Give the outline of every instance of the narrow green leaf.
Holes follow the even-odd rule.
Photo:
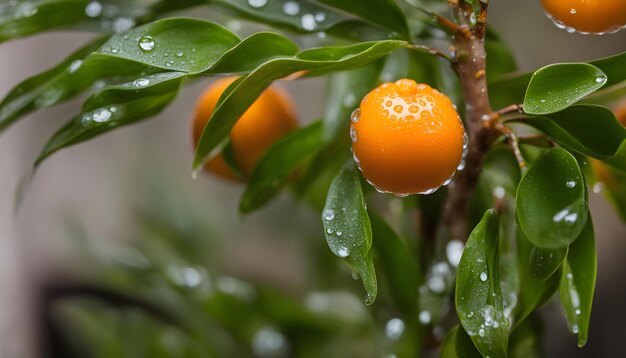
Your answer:
[[[592,65],[584,63],[563,63],[546,66],[536,71],[533,75],[528,86],[523,104],[525,113],[538,115],[554,113],[562,110],[570,106],[590,94],[601,88],[607,81],[607,76],[598,68]]]
[[[521,181],[517,193],[517,214],[520,227],[530,242],[539,247],[556,249],[565,247],[573,242],[584,228],[588,215],[586,186],[577,161],[570,153],[560,148],[547,149],[542,156],[532,165]]]
[[[543,332],[544,330],[539,315],[535,315],[526,320],[510,335],[508,357],[511,358],[539,358],[543,357],[542,350],[543,352],[542,340]]]
[[[393,299],[398,308],[408,317],[415,316],[416,313],[418,288],[421,280],[418,266],[405,243],[381,217],[370,213],[373,235],[373,246],[379,259],[378,261],[389,287],[390,292]]]
[[[506,357],[509,322],[505,316],[499,279],[498,248],[499,222],[495,211],[489,210],[485,214],[482,220],[469,236],[458,267],[455,295],[456,310],[463,327],[483,356],[498,357]]]
[[[240,200],[240,212],[248,213],[260,207],[271,199],[288,179],[291,174],[300,166],[314,156],[321,146],[322,123],[318,121],[303,128],[288,134],[275,143],[261,158],[253,171],[248,185]]]
[[[99,48],[108,38],[103,37],[90,42],[70,55],[56,66],[24,81],[13,88],[0,104],[0,131],[4,130],[19,118],[37,109],[51,106],[85,89],[92,84],[92,81],[75,81],[75,72],[79,70],[88,55]]]
[[[549,249],[536,247],[532,247],[529,265],[532,273],[538,280],[544,281],[550,278],[562,265],[567,255],[568,251],[567,247],[556,249]]]
[[[585,104],[570,107],[563,111],[540,117],[531,117],[516,121],[536,128],[547,134],[560,145],[567,148],[592,157],[603,160],[626,172],[626,129],[619,122],[611,110],[601,106]]]
[[[46,145],[36,161],[36,167],[46,158],[55,152],[65,147],[85,141],[110,130],[133,123],[158,113],[174,99],[186,74],[179,72],[167,72],[148,76],[138,80],[115,86],[111,86],[89,98],[83,107],[81,114],[57,131]]]
[[[300,71],[309,71],[309,75],[319,75],[329,72],[344,70],[351,67],[361,66],[388,54],[397,49],[405,46],[406,42],[389,40],[390,41],[373,42],[343,47],[330,47],[306,50],[291,58],[280,58],[266,62],[242,80],[216,108],[207,124],[199,141],[193,165],[193,170],[198,170],[212,153],[224,140],[238,119],[270,84],[275,80]]]
[[[335,178],[332,183],[327,196],[326,204],[322,213],[322,220],[328,245],[333,253],[347,262],[360,277],[367,292],[366,303],[371,304],[375,301],[377,294],[377,281],[370,249],[372,244],[372,228],[366,208],[364,197],[361,187],[359,172],[351,158],[346,163]]]
[[[537,279],[531,270],[530,262],[532,251],[534,247],[518,227],[517,234],[517,265],[519,277],[519,289],[516,298],[517,305],[513,307],[513,326],[512,330],[514,331],[538,308],[551,298],[558,289],[560,278],[560,272],[554,274],[544,281]]]
[[[341,133],[346,131],[350,122],[350,115],[360,104],[360,100],[376,85],[381,68],[381,62],[376,62],[354,70],[340,72],[329,75],[328,86],[328,92],[326,110],[324,118],[324,127],[323,138],[326,143],[333,140]]]
[[[595,179],[596,181],[593,186],[595,192],[601,192],[604,196],[616,210],[623,222],[626,222],[626,173],[622,172],[598,162],[592,165],[595,172]]]
[[[448,332],[443,341],[440,356],[442,358],[482,358],[483,356],[476,348],[470,337],[458,324]]]
[[[565,310],[570,327],[571,332],[578,335],[578,346],[582,347],[586,344],[587,340],[597,273],[597,262],[594,230],[591,218],[590,216],[586,225],[579,237],[571,246],[566,260],[563,265],[564,267],[560,285],[560,291],[561,301]]]
[[[318,0],[321,2],[360,17],[373,23],[394,31],[401,35],[406,39],[410,39],[410,34],[405,16],[399,6],[392,0]]]

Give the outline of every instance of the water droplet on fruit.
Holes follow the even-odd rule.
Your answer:
[[[350,136],[353,143],[356,143],[358,138],[357,139],[357,135],[356,128],[352,125],[351,124],[350,131]]]

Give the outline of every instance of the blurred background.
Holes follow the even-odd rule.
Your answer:
[[[0,136],[0,357],[40,357],[48,332],[42,318],[44,300],[72,288],[73,281],[86,276],[105,263],[140,271],[147,266],[144,249],[163,262],[176,262],[178,255],[193,255],[198,266],[165,267],[165,276],[184,287],[200,290],[203,285],[218,285],[225,290],[246,290],[228,278],[235,277],[256,282],[293,297],[304,297],[311,288],[310,266],[336,261],[328,250],[325,258],[310,257],[308,249],[313,241],[325,246],[317,213],[284,194],[267,208],[248,217],[240,217],[237,208],[242,186],[204,175],[193,181],[189,173],[192,159],[189,119],[196,97],[211,80],[207,79],[185,86],[175,103],[155,118],[65,150],[51,157],[37,172],[18,213],[13,210],[15,191],[50,134],[75,113],[81,102],[77,100],[32,115]],[[554,302],[545,308],[548,357],[615,356],[614,352],[626,351],[626,343],[623,322],[626,317],[626,282],[623,277],[626,267],[626,227],[600,195],[589,192],[598,243],[598,279],[588,346],[579,350]],[[531,70],[553,62],[584,61],[626,51],[626,30],[614,35],[588,36],[567,33],[558,29],[544,16],[539,1],[498,0],[491,3],[490,19],[513,49],[522,70]],[[57,32],[1,44],[0,49],[0,95],[4,96],[19,81],[55,64],[92,36],[88,34]],[[297,101],[300,119],[307,121],[321,117],[324,108],[325,82],[319,78],[281,83]],[[68,325],[90,319],[61,305],[52,309],[69,317]],[[141,241],[161,239],[162,246],[145,248]],[[272,330],[265,332],[271,344],[277,339]],[[231,30],[240,30],[242,23],[230,23]],[[185,344],[172,333],[172,344]],[[219,272],[223,277],[211,281],[212,272]],[[328,282],[316,286],[338,289]],[[356,284],[351,283],[355,293],[362,289]],[[142,285],[131,280],[128,285]]]

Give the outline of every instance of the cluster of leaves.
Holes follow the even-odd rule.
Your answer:
[[[587,339],[596,272],[595,244],[586,188],[595,181],[588,158],[603,161],[617,182],[626,178],[626,132],[610,109],[602,106],[626,93],[626,53],[588,63],[555,64],[527,74],[519,74],[510,51],[491,28],[487,37],[489,91],[494,108],[523,103],[524,113],[504,117],[502,123],[521,136],[531,128],[540,136],[520,142],[519,153],[513,153],[501,140],[495,141],[487,157],[470,215],[476,227],[468,239],[454,279],[455,260],[444,256],[446,236],[437,230],[442,196],[403,199],[402,217],[417,207],[429,221],[423,222],[417,250],[413,250],[412,234],[400,225],[390,226],[365,204],[398,200],[369,192],[349,155],[348,117],[364,94],[379,83],[405,77],[435,86],[452,97],[461,109],[460,88],[446,61],[421,52],[415,44],[434,46],[447,39],[424,9],[442,10],[440,2],[377,0],[262,1],[226,0],[144,1],[31,0],[0,4],[0,42],[57,28],[94,30],[105,33],[69,56],[57,66],[17,85],[0,104],[0,131],[33,111],[47,108],[85,92],[90,93],[79,113],[53,135],[36,161],[36,166],[59,150],[157,114],[173,101],[186,80],[207,76],[241,74],[221,98],[197,146],[193,169],[197,170],[213,155],[227,146],[230,129],[257,97],[273,82],[289,76],[306,77],[328,75],[328,104],[324,117],[284,137],[263,155],[241,199],[241,212],[248,213],[260,208],[289,183],[297,195],[320,211],[329,248],[360,276],[367,292],[367,303],[374,303],[378,294],[377,267],[382,273],[383,285],[411,331],[421,327],[449,327],[445,302],[454,290],[456,309],[461,325],[451,330],[442,347],[445,357],[476,355],[496,357],[529,353],[521,349],[539,349],[533,313],[559,290],[571,329],[582,347]],[[202,19],[178,18],[154,19],[191,6],[204,6],[232,17],[263,23],[281,32],[258,32],[244,39],[217,24]],[[606,191],[625,218],[623,185],[606,185]],[[318,47],[303,49],[289,38],[317,43]],[[520,173],[518,161],[522,157],[529,169]]]

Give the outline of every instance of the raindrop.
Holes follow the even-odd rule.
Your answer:
[[[574,188],[576,186],[576,182],[574,181],[568,181],[566,184],[567,187],[570,188]]]
[[[103,8],[101,4],[100,3],[96,1],[91,1],[93,2],[88,3],[85,8],[85,14],[89,17],[94,18],[100,16],[102,13]]]
[[[306,30],[311,31],[315,29],[317,25],[315,19],[314,15],[310,14],[304,14],[301,18],[301,25],[304,30]]]
[[[432,291],[436,293],[443,293],[445,289],[445,284],[444,280],[440,277],[434,277],[428,278],[427,284],[428,288]]]
[[[480,275],[480,279],[482,282],[486,282],[488,278],[488,276],[486,272],[481,272]]]
[[[336,232],[336,235],[340,237],[341,236],[343,235],[343,232],[339,230]]]
[[[112,115],[111,111],[107,109],[100,109],[93,113],[91,117],[92,117],[93,121],[98,123],[102,123],[106,122],[111,119]]]
[[[272,357],[284,355],[287,348],[287,341],[285,337],[281,332],[269,327],[266,327],[259,330],[254,336],[252,342],[252,349],[257,356],[264,357]]]
[[[248,0],[248,3],[251,7],[256,8],[261,8],[265,6],[268,2],[268,0]]]
[[[149,85],[150,84],[150,80],[145,78],[139,78],[134,81],[133,84],[134,87],[145,87]]]
[[[139,45],[142,50],[147,51],[151,51],[155,48],[156,44],[154,40],[151,36],[145,35],[147,36],[142,36],[139,40]]]
[[[573,8],[571,9],[570,10],[571,15],[572,14],[576,14],[577,12],[577,10]]]
[[[181,57],[185,56],[184,55],[183,51],[180,51],[180,50],[176,52],[175,56],[180,58]]]
[[[419,313],[419,319],[421,323],[425,325],[430,323],[431,319],[432,319],[431,315],[429,311],[424,310]]]
[[[68,69],[69,71],[69,73],[74,73],[82,66],[83,62],[82,60],[74,60],[70,65]]]
[[[446,255],[449,261],[452,266],[457,267],[461,259],[464,247],[464,243],[459,240],[450,240],[446,246]]]
[[[317,22],[321,22],[325,21],[326,17],[326,14],[322,12],[319,12],[315,14],[315,19]]]
[[[115,19],[115,20],[113,24],[113,31],[116,33],[121,33],[127,31],[133,27],[135,26],[135,21],[131,18],[122,17]]]
[[[351,126],[350,129],[350,135],[352,142],[357,142],[357,135],[356,128],[353,126]]]
[[[498,199],[502,199],[505,197],[506,193],[505,189],[503,187],[499,186],[493,189],[493,196]]]
[[[579,326],[577,324],[573,324],[571,328],[573,333],[576,334],[579,332]]]
[[[283,12],[287,15],[297,15],[300,11],[300,6],[298,2],[294,1],[288,1],[283,4]]]
[[[575,314],[578,315],[582,314],[581,313],[581,310],[578,308],[575,309]]]
[[[478,333],[480,337],[484,337],[485,335],[485,330],[482,328],[480,328],[478,332]]]
[[[346,247],[340,247],[337,251],[337,256],[339,256],[341,258],[345,258],[349,256],[350,252],[350,250]]]
[[[328,221],[332,221],[335,217],[335,214],[334,210],[330,209],[325,209],[323,213],[323,216],[324,220]]]
[[[404,323],[401,319],[397,318],[391,318],[387,323],[385,327],[385,332],[387,337],[392,340],[396,340],[400,338],[404,332],[405,328],[405,324]]]
[[[596,78],[596,82],[598,83],[602,83],[606,82],[607,78],[606,76],[599,76]]]

